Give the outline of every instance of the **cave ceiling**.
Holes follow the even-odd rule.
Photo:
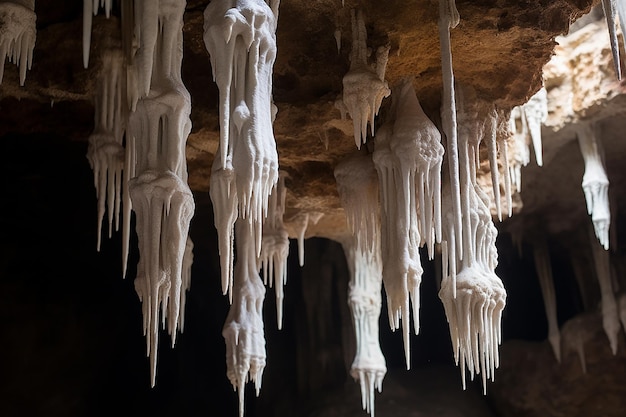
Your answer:
[[[370,49],[389,44],[390,50],[385,78],[391,88],[404,77],[412,78],[418,98],[426,114],[439,126],[442,88],[437,2],[426,0],[384,2],[324,0],[316,1],[286,0],[281,3],[277,35],[278,53],[274,69],[273,93],[278,112],[274,125],[280,168],[288,174],[286,224],[293,238],[296,233],[289,226],[289,218],[303,212],[324,214],[316,225],[310,224],[306,236],[337,237],[345,232],[345,222],[332,171],[340,159],[355,151],[351,119],[343,120],[334,103],[342,88],[342,78],[350,66],[349,58],[352,40],[350,14],[354,8],[364,13]],[[0,125],[0,135],[55,132],[71,141],[86,141],[93,128],[93,96],[95,81],[100,70],[99,51],[119,41],[119,10],[115,8],[109,19],[101,13],[94,18],[89,68],[84,69],[82,61],[82,4],[77,2],[37,2],[37,37],[32,68],[27,74],[25,86],[19,87],[17,67],[7,63],[0,91],[0,105],[3,121]],[[451,31],[453,63],[457,84],[473,86],[479,99],[505,110],[523,103],[541,87],[543,67],[553,55],[557,36],[567,33],[570,24],[589,12],[599,2],[587,0],[525,1],[492,0],[488,1],[456,1],[461,23]],[[182,78],[192,97],[192,131],[186,144],[190,186],[194,192],[207,193],[212,160],[219,140],[218,90],[213,80],[208,54],[203,41],[203,14],[207,1],[188,0],[184,20],[184,53]],[[380,114],[382,118],[390,99],[384,99]],[[340,49],[335,33],[340,30]],[[548,141],[544,151],[550,153]]]

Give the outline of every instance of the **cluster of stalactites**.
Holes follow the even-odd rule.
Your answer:
[[[340,111],[343,120],[348,113],[353,121],[353,126],[355,143],[358,149],[367,141],[368,127],[369,123],[371,136],[374,136],[374,120],[379,111],[383,99],[389,96],[390,90],[385,79],[385,74],[390,46],[380,46],[376,52],[375,61],[373,65],[368,62],[369,56],[367,41],[367,34],[362,10],[353,10],[351,11],[352,33],[352,48],[350,56],[350,70],[343,76],[343,91],[342,96],[338,98],[335,104]]]
[[[0,2],[0,83],[1,85],[4,73],[4,63],[7,58],[13,63],[19,67],[19,78],[20,86],[24,86],[26,75],[26,71],[31,69],[33,57],[33,52],[36,40],[36,15],[34,11],[34,0],[12,0]]]
[[[283,288],[287,280],[287,261],[289,253],[289,239],[288,234],[283,222],[283,218],[285,210],[286,193],[285,180],[286,172],[281,171],[279,179],[270,195],[268,210],[268,216],[263,226],[263,232],[261,246],[261,253],[259,257],[258,265],[263,272],[263,278],[264,284],[275,288],[278,330],[282,328],[283,314],[283,306],[284,292]]]
[[[155,385],[159,314],[174,346],[181,325],[184,293],[183,277],[189,273],[183,267],[189,267],[189,260],[185,261],[185,253],[189,254],[189,225],[195,209],[193,196],[187,183],[186,142],[191,129],[191,98],[180,77],[180,69],[182,65],[183,17],[186,0],[172,0],[167,2],[135,1],[136,33],[139,40],[134,61],[138,62],[137,83],[140,95],[130,115],[127,132],[131,169],[134,174],[129,183],[132,206],[137,218],[137,228],[140,256],[135,288],[142,302],[144,326],[151,366],[151,383]],[[142,71],[142,65],[148,65],[152,71]]]
[[[589,123],[582,123],[577,132],[578,143],[584,160],[585,168],[582,183],[588,213],[591,217],[596,237],[605,250],[609,250],[609,233],[611,217],[608,192],[609,186],[609,182],[604,165],[604,156],[602,152],[601,142],[596,137],[593,128]]]
[[[94,135],[90,139],[89,159],[93,166],[98,194],[107,193],[109,216],[119,211],[119,188],[123,188],[124,226],[124,272],[128,250],[131,207],[135,214],[140,255],[135,282],[135,289],[142,303],[143,327],[150,362],[151,386],[155,386],[159,322],[169,333],[174,346],[177,332],[183,328],[185,293],[189,287],[193,244],[189,237],[189,225],[195,209],[193,195],[187,183],[185,148],[187,138],[191,130],[191,98],[181,79],[183,14],[186,6],[186,0],[156,1],[136,0],[122,3],[121,36],[123,48],[102,54],[102,74],[98,86]],[[89,61],[92,20],[102,6],[108,19],[111,14],[112,2],[108,0],[85,0],[83,22],[83,56],[85,68]],[[99,208],[99,223],[104,209]],[[99,207],[104,204],[99,196]]]
[[[460,202],[462,230],[462,236],[456,236],[455,219],[454,190],[449,182],[444,188],[442,203],[442,216],[445,225],[442,231],[442,281],[439,293],[448,320],[456,364],[460,365],[463,387],[466,387],[465,374],[467,368],[472,378],[476,374],[482,374],[483,386],[486,393],[486,379],[493,379],[495,371],[499,364],[498,347],[501,341],[501,314],[505,305],[506,293],[502,282],[495,273],[497,262],[496,236],[498,231],[492,221],[489,198],[476,181],[475,170],[478,148],[485,132],[485,126],[492,126],[493,112],[483,112],[468,88],[462,88],[457,95],[459,119],[458,149]],[[462,253],[455,252],[460,246]]]
[[[97,248],[99,252],[102,238],[102,225],[105,209],[108,214],[108,236],[111,237],[114,223],[116,232],[119,228],[122,205],[122,195],[127,193],[126,182],[122,175],[125,161],[124,138],[127,114],[125,104],[124,63],[122,51],[118,48],[111,48],[103,51],[101,55],[102,66],[98,77],[94,102],[95,113],[94,122],[94,130],[88,140],[88,145],[87,157],[94,175],[94,183],[98,200],[97,221]],[[127,251],[123,252],[123,274],[125,275],[126,267]],[[124,205],[124,219],[129,217],[130,206]],[[131,223],[124,221],[124,236],[128,233],[127,226]]]
[[[380,243],[380,226],[378,178],[371,155],[359,152],[348,157],[337,165],[334,172],[340,197],[346,216],[347,224],[350,234],[342,243],[350,271],[348,302],[352,315],[356,339],[356,353],[349,373],[360,385],[363,408],[374,417],[374,390],[382,391],[382,384],[386,371],[386,362],[379,344],[379,319],[382,302],[382,259]]]
[[[219,89],[220,142],[213,164],[210,185],[210,194],[215,214],[215,223],[218,233],[223,292],[232,300],[234,225],[237,218],[242,218],[253,225],[256,257],[260,256],[262,235],[262,224],[267,215],[269,197],[278,179],[278,158],[272,125],[276,110],[272,102],[272,78],[273,66],[276,55],[276,31],[279,1],[275,0],[269,5],[263,0],[236,1],[232,0],[217,0],[210,3],[204,11],[204,42],[209,53],[214,79]]]
[[[434,255],[434,244],[441,240],[441,169],[444,149],[441,143],[441,133],[424,113],[415,94],[411,79],[405,79],[394,90],[390,119],[380,127],[376,135],[373,159],[379,177],[381,208],[381,241],[383,264],[383,278],[388,302],[389,322],[392,330],[398,329],[402,320],[404,342],[407,370],[410,366],[409,342],[410,314],[412,304],[414,332],[419,333],[419,290],[423,269],[421,265],[419,248],[426,243],[430,260]]]
[[[244,385],[249,380],[254,382],[258,396],[266,357],[262,311],[265,289],[259,275],[260,268],[270,275],[277,292],[278,304],[282,302],[282,286],[286,278],[285,263],[288,247],[282,225],[282,217],[284,210],[284,183],[279,182],[278,157],[272,125],[277,111],[272,99],[272,80],[273,66],[276,56],[276,35],[279,1],[247,0],[216,0],[209,3],[204,12],[204,42],[209,54],[214,78],[219,90],[220,142],[213,163],[210,184],[210,195],[214,210],[214,220],[218,235],[221,269],[222,291],[228,294],[231,305],[223,330],[226,345],[227,375],[239,395],[239,414],[244,415]],[[281,307],[278,305],[279,326],[282,319]],[[235,247],[238,261],[233,266]],[[269,234],[274,234],[272,243]]]
[[[530,161],[530,149],[531,143],[535,155],[535,159],[538,166],[543,166],[542,137],[541,128],[548,115],[547,90],[542,86],[526,103],[520,106],[516,106],[511,110],[510,119],[510,128],[513,133],[514,143],[513,154],[515,162],[511,165],[514,171],[512,176],[514,185],[517,191],[521,192],[521,167],[526,166]]]

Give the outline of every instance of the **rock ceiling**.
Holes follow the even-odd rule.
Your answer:
[[[324,214],[316,225],[309,224],[307,236],[335,237],[345,232],[345,222],[332,171],[339,160],[355,150],[350,120],[343,120],[333,102],[341,92],[343,75],[348,71],[351,45],[350,10],[356,8],[364,11],[369,45],[372,49],[382,45],[391,46],[385,79],[391,87],[404,77],[412,77],[420,103],[429,117],[438,124],[442,85],[436,1],[387,2],[330,0],[311,2],[296,0],[282,2],[277,33],[278,53],[274,70],[274,98],[278,113],[274,126],[281,168],[289,173],[286,220],[303,211]],[[505,109],[524,103],[541,85],[541,70],[553,53],[556,36],[566,33],[570,24],[590,10],[593,1],[498,1],[457,1],[461,21],[451,34],[454,70],[457,83],[474,87],[479,99]],[[90,68],[83,69],[81,56],[82,10],[80,4],[53,5],[43,2],[37,5],[38,31],[32,70],[28,72],[25,87],[19,87],[15,67],[8,65],[0,92],[4,122],[0,134],[55,131],[73,140],[87,140],[93,124],[91,96],[100,66],[97,53],[119,35],[119,20],[99,15],[94,19]],[[218,143],[219,129],[217,114],[218,92],[212,79],[209,58],[202,39],[205,1],[189,1],[185,12],[183,78],[192,98],[192,130],[187,147],[190,186],[197,192],[207,192],[211,163]],[[341,33],[339,51],[335,34],[337,30]],[[291,227],[290,237],[297,234]],[[380,114],[385,112],[386,99]]]

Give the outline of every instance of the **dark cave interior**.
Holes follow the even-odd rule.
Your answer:
[[[161,333],[156,386],[149,388],[149,372],[141,326],[141,307],[132,285],[137,257],[136,238],[132,238],[128,277],[121,278],[121,237],[115,231],[110,239],[105,236],[99,254],[96,250],[96,201],[91,172],[85,155],[86,144],[43,135],[4,137],[1,143],[4,202],[1,207],[0,318],[5,327],[0,353],[3,382],[0,391],[0,416],[91,416],[116,414],[162,416],[237,415],[237,397],[226,377],[225,346],[220,332],[228,310],[228,299],[221,294],[217,242],[208,193],[195,195],[196,209],[190,232],[195,245],[191,288],[187,296],[185,329],[172,349],[166,331]],[[246,392],[246,416],[302,414],[296,411],[315,402],[316,392],[336,389],[359,390],[348,374],[354,341],[346,298],[348,272],[339,243],[315,237],[306,241],[305,267],[298,266],[296,241],[291,241],[283,330],[277,330],[273,289],[267,288],[264,306],[267,360],[260,397],[256,398],[250,383]],[[435,262],[424,259],[420,334],[411,336],[411,370],[405,370],[401,333],[389,331],[384,302],[380,320],[380,338],[389,371],[394,370],[408,378],[428,378],[433,367],[454,368],[454,372],[440,372],[453,377],[452,386],[461,391],[460,379],[453,357],[447,323],[437,293]],[[503,279],[508,295],[502,326],[504,340],[521,339],[540,342],[545,339],[547,327],[541,293],[529,248],[524,246],[521,257],[507,233],[498,236],[499,262],[497,273]],[[565,251],[554,243],[550,245],[560,324],[581,310],[581,302]],[[481,390],[479,380],[469,385],[468,391]]]

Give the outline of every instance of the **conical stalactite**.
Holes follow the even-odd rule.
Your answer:
[[[547,90],[542,86],[523,106],[523,112],[535,156],[537,165],[542,167],[543,163],[542,136],[541,129],[543,124],[546,120],[548,115]]]
[[[83,31],[82,35],[83,57],[83,64],[84,68],[88,68],[89,64],[92,32],[93,17],[97,15],[100,8],[103,8],[106,18],[110,18],[113,4],[112,0],[83,0]],[[126,0],[127,3],[133,0]]]
[[[127,163],[133,175],[129,182],[129,189],[136,220],[140,255],[135,288],[141,301],[144,318],[144,328],[151,367],[151,385],[155,385],[159,323],[159,318],[167,329],[173,346],[181,326],[184,292],[183,277],[189,267],[189,225],[195,209],[194,199],[187,182],[187,170],[185,148],[187,139],[191,129],[191,98],[181,79],[180,68],[182,63],[183,19],[186,1],[180,0],[161,5],[156,3],[135,3],[139,26],[146,24],[159,26],[161,30],[157,32],[142,32],[138,51],[145,47],[144,42],[155,45],[153,70],[148,82],[150,87],[147,95],[138,100],[129,117],[127,132]],[[147,22],[146,16],[152,16],[154,21]]]
[[[441,113],[443,134],[446,138],[446,151],[448,155],[448,164],[453,212],[453,218],[454,234],[457,238],[455,250],[460,258],[463,256],[463,251],[461,238],[463,234],[461,208],[461,189],[459,173],[457,126],[457,116],[455,90],[455,80],[452,61],[452,56],[450,30],[456,27],[460,21],[460,16],[456,7],[455,0],[439,0],[439,18],[438,23],[442,69],[443,87]]]
[[[296,237],[298,252],[298,256],[299,266],[304,266],[305,260],[305,238],[309,224],[317,224],[324,214],[320,212],[301,210],[289,218],[288,222],[292,224],[296,232]]]
[[[455,234],[454,220],[453,190],[449,182],[444,186],[442,209],[444,223],[442,241],[442,269],[443,277],[439,295],[443,303],[449,326],[456,363],[461,366],[462,386],[466,388],[465,375],[466,366],[471,378],[476,374],[482,374],[483,389],[486,394],[486,380],[493,377],[499,364],[498,346],[501,342],[501,315],[505,305],[506,293],[501,280],[495,273],[498,256],[496,246],[497,229],[492,221],[488,197],[476,181],[473,157],[477,151],[484,125],[480,118],[481,114],[476,104],[469,100],[465,88],[460,90],[459,119],[463,124],[459,129],[459,164],[463,233],[461,238],[463,251],[462,259],[454,252],[458,238]]]
[[[584,192],[588,214],[591,216],[596,237],[605,250],[609,250],[609,233],[611,217],[608,191],[609,183],[604,165],[604,157],[600,141],[597,140],[592,126],[588,123],[582,123],[577,130],[577,136],[579,145],[585,164],[585,169],[582,182],[582,187]]]
[[[513,216],[513,193],[522,191],[517,189],[517,186],[521,187],[521,167],[515,163],[511,163],[512,158],[509,154],[509,150],[512,146],[513,139],[514,135],[510,128],[510,114],[502,109],[495,109],[496,125],[496,136],[499,140],[499,148],[498,157],[503,168],[503,173],[502,177],[504,181],[504,186],[508,217]],[[515,181],[520,181],[514,185],[513,179],[515,175]],[[501,186],[498,183],[498,188]]]
[[[108,214],[108,236],[111,237],[113,228],[117,231],[119,227],[120,217],[120,209],[123,193],[129,191],[125,184],[127,179],[123,174],[125,152],[123,143],[127,116],[125,101],[124,79],[125,75],[124,58],[121,50],[117,48],[103,50],[101,57],[102,66],[97,85],[94,101],[95,112],[94,129],[88,140],[89,145],[87,157],[94,174],[94,183],[98,200],[97,225],[97,250],[99,251],[102,238],[102,226],[105,210]],[[126,265],[127,253],[123,253],[123,260],[124,266]],[[128,216],[129,207],[123,207]]]
[[[621,71],[619,48],[617,30],[618,10],[617,12],[618,3],[622,7],[623,0],[602,0],[602,6],[606,21],[609,33],[609,37],[615,71],[617,79],[620,80],[622,76]],[[619,17],[621,20],[621,15]]]
[[[387,370],[386,363],[379,342],[379,320],[382,303],[382,257],[380,243],[380,226],[378,178],[371,156],[365,153],[358,152],[339,162],[334,171],[340,198],[345,211],[348,228],[350,234],[342,244],[350,272],[348,299],[356,334],[356,354],[351,366],[350,374],[360,384],[363,409],[374,416],[374,390],[382,391],[382,382]]]
[[[358,149],[367,141],[368,126],[369,124],[371,136],[374,136],[374,120],[377,115],[383,99],[389,96],[391,92],[385,79],[385,74],[390,46],[380,46],[376,51],[374,64],[369,64],[368,57],[367,34],[362,11],[351,9],[352,35],[352,48],[350,56],[350,70],[343,76],[343,92],[336,105],[342,113],[342,119],[347,112],[353,120],[353,125],[355,144]]]
[[[596,314],[587,312],[578,314],[563,324],[561,331],[563,335],[562,346],[564,357],[569,352],[576,352],[581,366],[581,370],[583,374],[587,374],[587,366],[585,354],[585,344],[589,342],[595,335],[594,329],[598,327],[596,323],[597,318]]]
[[[620,321],[617,303],[611,277],[610,257],[610,253],[602,247],[593,234],[589,226],[589,234],[592,254],[595,267],[596,277],[599,281],[601,300],[602,325],[610,343],[612,353],[617,355],[618,341],[618,336],[620,329]]]
[[[287,260],[289,253],[289,239],[288,234],[283,222],[283,218],[285,210],[286,193],[285,178],[288,174],[281,170],[279,179],[270,195],[268,210],[268,216],[263,226],[263,234],[261,246],[261,253],[259,259],[259,266],[263,273],[263,280],[264,284],[275,288],[278,329],[282,329],[283,313],[284,286],[287,280]]]
[[[558,325],[556,303],[556,298],[552,273],[552,269],[548,247],[545,239],[535,241],[533,246],[535,266],[541,289],[548,325],[548,340],[551,345],[557,361],[561,363],[561,347],[560,343],[561,337]]]
[[[525,104],[512,108],[510,115],[510,126],[514,136],[514,152],[516,159],[514,181],[518,191],[521,191],[521,167],[526,166],[530,161],[530,147],[532,146],[537,165],[543,166],[542,135],[541,128],[548,115],[547,90],[542,86]]]
[[[13,63],[18,66],[19,72],[19,80],[20,86],[24,86],[26,75],[26,71],[31,69],[33,58],[33,52],[36,40],[36,15],[34,10],[35,4],[35,0],[10,0],[0,2],[0,85],[1,85],[4,73],[4,66],[7,58]]]
[[[410,318],[410,302],[413,307],[413,320],[415,334],[419,332],[419,289],[423,270],[420,259],[419,247],[427,244],[430,260],[434,255],[434,244],[441,239],[441,194],[441,167],[444,149],[440,142],[441,134],[424,113],[417,98],[411,81],[407,79],[395,87],[390,118],[377,132],[373,160],[379,177],[381,200],[381,242],[383,262],[383,279],[388,301],[389,322],[392,330],[398,329],[402,323],[407,369],[410,368],[409,326]]]
[[[266,364],[266,358],[264,328],[262,309],[265,296],[265,288],[261,280],[257,266],[256,245],[255,240],[256,226],[246,219],[239,218],[235,223],[236,242],[238,255],[234,270],[233,299],[222,332],[226,345],[227,376],[239,396],[239,416],[244,417],[244,402],[245,384],[249,381],[254,383],[257,397],[260,392],[263,372]]]
[[[267,214],[269,197],[278,178],[278,158],[272,125],[275,108],[272,102],[272,80],[273,66],[276,55],[276,32],[279,1],[273,0],[270,5],[260,0],[217,0],[209,3],[204,12],[204,43],[210,55],[213,77],[220,91],[220,141],[217,154],[213,163],[210,193],[215,212],[215,225],[218,229],[223,293],[230,293],[232,288],[233,230],[236,219],[240,216],[257,227],[254,238],[256,257],[261,253],[262,224]]]

